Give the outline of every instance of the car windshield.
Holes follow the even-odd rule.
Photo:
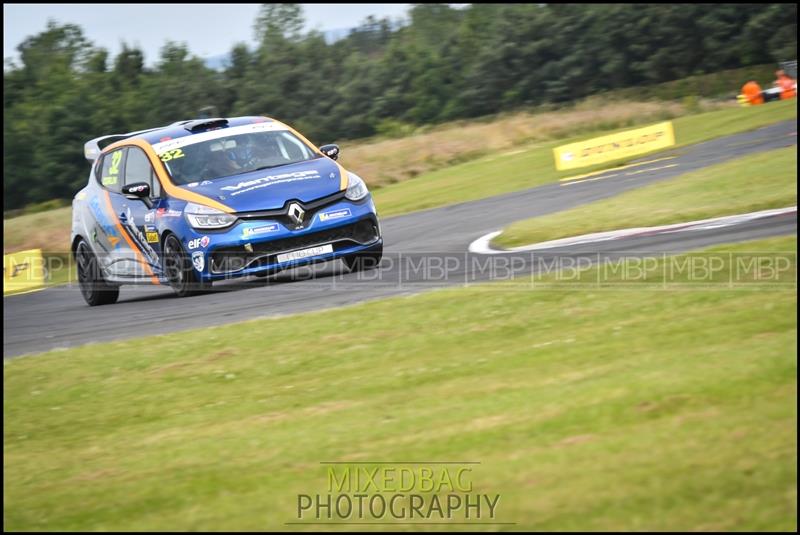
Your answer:
[[[161,152],[160,157],[175,184],[184,185],[200,181],[213,180],[252,171],[297,163],[320,157],[304,143],[288,130],[242,133],[184,145],[180,149]]]

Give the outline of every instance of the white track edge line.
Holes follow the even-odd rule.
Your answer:
[[[648,227],[641,227],[594,233],[543,242],[507,249],[494,249],[491,245],[491,241],[502,233],[502,230],[494,231],[484,235],[470,243],[467,251],[478,254],[498,254],[523,252],[612,240],[644,234],[656,234],[677,232],[693,230],[704,230],[729,226],[757,219],[796,212],[797,206],[765,210],[754,212],[667,225]]]

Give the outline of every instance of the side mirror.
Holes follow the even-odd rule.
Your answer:
[[[122,194],[131,199],[145,198],[149,198],[150,194],[150,184],[143,182],[135,183],[123,186],[122,190]]]
[[[320,147],[320,151],[328,157],[333,160],[337,160],[340,152],[339,146],[335,144],[328,144]]]
[[[144,182],[140,182],[123,186],[121,191],[124,196],[129,199],[140,200],[149,208],[152,208],[153,203],[150,197],[151,192],[150,185]]]

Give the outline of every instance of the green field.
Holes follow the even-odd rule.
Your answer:
[[[511,247],[595,232],[643,226],[653,226],[797,205],[797,147],[794,146],[751,155],[682,175],[671,180],[654,184],[569,210],[516,222],[504,230],[494,241],[498,246]]]
[[[728,288],[729,271],[719,271],[716,284],[665,286],[654,280],[634,291],[610,275],[605,286],[568,283],[548,277],[532,285],[524,279],[388,299],[340,309],[53,352],[4,362],[4,528],[8,530],[253,530],[301,529],[283,524],[294,519],[297,495],[325,491],[324,460],[480,461],[473,478],[476,490],[501,494],[497,521],[517,523],[489,529],[576,530],[796,530],[797,481],[796,238],[788,237],[715,248],[711,253],[788,251],[793,264],[774,281]],[[582,280],[596,280],[593,267]]]
[[[427,174],[418,178],[375,190],[374,196],[381,215],[393,215],[433,207],[483,198],[533,187],[552,182],[577,173],[573,172],[557,172],[554,167],[552,149],[556,146],[607,133],[608,132],[587,132],[579,137],[541,144],[504,154],[499,154]],[[689,145],[726,135],[750,130],[783,120],[793,119],[797,117],[796,101],[786,101],[773,104],[744,108],[732,108],[678,118],[673,121],[677,145]],[[581,173],[593,171],[601,167],[584,168]],[[613,162],[602,167],[612,167]]]

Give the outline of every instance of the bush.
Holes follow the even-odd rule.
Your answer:
[[[376,132],[378,136],[390,138],[399,138],[409,136],[413,134],[416,128],[416,126],[392,119],[383,119],[376,124]]]
[[[8,210],[4,212],[4,219],[7,219],[23,215],[48,211],[70,205],[71,201],[63,199],[52,199],[50,200],[31,204],[19,209]]]

